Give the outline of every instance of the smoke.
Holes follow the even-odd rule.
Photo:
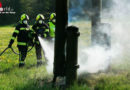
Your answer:
[[[107,2],[106,5],[110,7],[109,8],[107,7],[102,9],[102,18],[101,23],[109,23],[111,26],[111,49],[106,49],[106,47],[97,45],[90,47],[84,42],[88,42],[90,44],[87,39],[83,39],[88,37],[90,41],[90,33],[88,34],[86,34],[92,31],[89,31],[87,26],[86,26],[87,24],[79,20],[84,19],[84,17],[80,16],[80,19],[75,16],[69,15],[69,18],[76,18],[75,20],[77,21],[76,25],[78,25],[80,29],[81,35],[79,39],[79,65],[80,63],[79,73],[89,72],[90,73],[96,73],[100,71],[104,71],[106,70],[112,65],[116,66],[122,63],[128,63],[130,62],[129,58],[130,58],[129,54],[130,52],[130,41],[129,43],[130,37],[130,1],[128,0],[111,0],[111,2]],[[75,8],[76,9],[70,7],[70,14],[75,12],[75,13],[86,12],[85,6],[81,4],[79,4],[81,9],[79,10]],[[105,27],[102,27],[103,34],[104,32],[107,34],[108,34],[107,29],[109,28],[104,26]],[[79,0],[76,2],[83,2],[86,0]],[[70,20],[70,24],[74,24],[76,24],[74,23],[72,23]],[[86,17],[89,17],[87,16],[89,15],[85,14]],[[79,25],[82,23],[84,25]],[[102,1],[105,2],[106,0]],[[86,28],[85,30],[82,29]],[[85,20],[86,22],[88,21],[86,20]],[[75,0],[71,0],[73,1]],[[86,30],[88,31],[84,31]],[[86,36],[85,38],[85,34]],[[73,9],[73,12],[72,11]],[[80,24],[77,24],[78,23]]]
[[[130,56],[128,55],[130,52],[130,41],[129,43],[130,37],[130,8],[129,4],[130,6],[130,1],[128,0],[113,0],[113,3],[110,13],[112,17],[113,21],[109,21],[107,22],[111,23],[112,29],[112,46],[114,47],[116,44],[119,48],[116,51],[121,53],[115,58],[114,58],[117,64],[118,63],[123,63],[125,64],[130,62],[130,60],[125,58],[130,58]]]
[[[38,37],[39,40],[43,50],[45,59],[48,60],[47,64],[47,68],[46,66],[48,73],[52,73],[53,71],[53,67],[54,53],[54,42],[53,41],[49,42],[49,41],[40,37]]]
[[[82,58],[79,57],[80,63],[79,61],[80,65],[80,72],[84,72],[95,73],[100,70],[105,70],[108,66],[110,64],[107,64],[111,61],[109,61],[109,57],[108,54],[109,56],[109,51],[106,51],[104,48],[97,46],[94,47],[82,50],[82,57],[81,55]],[[88,56],[83,56],[83,55],[87,55]],[[104,54],[105,53],[107,54]]]

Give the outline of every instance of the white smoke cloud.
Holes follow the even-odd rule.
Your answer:
[[[113,2],[109,3],[108,2],[110,9],[109,7],[109,11],[107,8],[102,10],[102,23],[109,23],[111,26],[111,50],[109,50],[105,49],[105,47],[94,45],[96,46],[90,47],[88,47],[81,44],[83,43],[79,43],[79,65],[80,63],[79,73],[89,72],[90,73],[95,73],[97,72],[106,70],[109,66],[111,64],[118,65],[116,64],[125,63],[123,62],[129,63],[130,61],[129,59],[128,61],[128,56],[130,59],[130,55],[127,53],[130,53],[130,41],[129,43],[130,37],[130,1],[128,0],[110,0]],[[108,28],[106,27],[104,27],[102,28],[103,32],[108,33],[106,29]],[[83,40],[81,37],[80,42],[87,42]],[[81,29],[81,36],[83,35]],[[127,61],[125,58],[123,57],[127,57]],[[79,22],[78,18],[77,21],[78,22]],[[68,17],[71,18],[71,16]],[[80,1],[82,0],[77,0]],[[82,18],[81,16],[80,18]]]
[[[125,57],[130,58],[130,55],[128,55],[130,52],[130,41],[129,43],[130,37],[130,1],[128,0],[113,0],[113,5],[111,9],[111,13],[110,11],[113,21],[110,21],[112,28],[112,46],[115,47],[113,46],[118,45],[119,48],[115,50],[117,51],[115,52],[120,52],[120,53],[117,57],[113,58],[116,60],[116,63],[129,63],[130,61],[130,60],[124,58],[127,58]]]
[[[82,50],[82,53],[86,55],[87,55],[87,59],[85,55],[85,58],[84,59],[80,59],[79,57],[80,63],[79,61],[81,68],[80,66],[80,70],[79,68],[80,72],[84,72],[95,73],[100,70],[105,70],[109,65],[110,61],[110,57],[109,53],[110,55],[109,51],[110,53],[109,49],[107,52],[104,48],[97,46],[94,47]]]

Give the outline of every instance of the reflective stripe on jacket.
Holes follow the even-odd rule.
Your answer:
[[[51,22],[47,23],[49,24],[50,31],[49,32],[50,37],[55,37],[55,24],[54,24]]]

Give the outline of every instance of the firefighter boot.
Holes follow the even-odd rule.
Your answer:
[[[20,68],[24,67],[25,63],[19,63],[19,68]]]

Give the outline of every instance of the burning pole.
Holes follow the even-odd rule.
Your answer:
[[[104,48],[107,52],[107,50],[110,50],[111,46],[111,25],[107,23],[101,23],[101,18],[102,4],[102,0],[92,0],[92,3],[94,15],[92,17],[92,30],[91,34],[92,32],[91,37],[91,42],[92,46],[97,45]],[[111,56],[106,57],[109,59],[106,61],[109,61],[109,65],[107,71],[109,71],[110,67]]]
[[[94,15],[93,15],[91,19],[92,21],[92,32],[91,37],[92,45],[95,45],[97,42],[97,36],[98,38],[97,34],[98,36],[97,32],[98,34],[97,28],[99,24],[100,22],[101,24],[101,7],[102,3],[101,5],[101,0],[92,0],[92,6]]]
[[[109,47],[110,49],[111,43],[111,39],[110,41],[111,37],[110,35],[111,33],[110,32],[111,28],[110,24],[106,23],[101,23],[101,18],[102,4],[102,0],[92,0],[92,3],[94,15],[92,17],[92,32],[91,37],[92,45],[106,46],[104,47],[108,49]]]

